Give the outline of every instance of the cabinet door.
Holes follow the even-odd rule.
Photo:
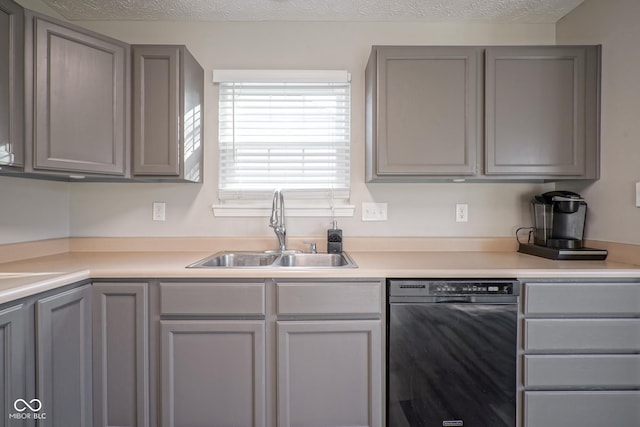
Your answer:
[[[34,136],[33,169],[117,175],[125,175],[125,161],[128,142],[128,63],[129,50],[126,44],[92,33],[81,31],[37,16],[33,19],[34,33],[33,69],[35,73],[34,84]]]
[[[306,281],[302,282],[277,282],[277,315],[358,315],[379,316],[382,311],[382,284],[376,281],[368,282],[345,282],[333,281],[328,283],[324,282]]]
[[[161,321],[161,385],[162,427],[189,426],[223,427],[230,426],[265,427],[265,321],[219,320],[206,321],[200,320],[186,321]]]
[[[374,47],[366,72],[367,106],[367,142],[368,180],[381,179],[392,176],[407,177],[454,175],[468,176],[476,174],[476,152],[482,132],[477,129],[481,125],[479,117],[480,86],[478,81],[481,75],[480,62],[481,49],[473,47]]]
[[[82,427],[92,425],[92,327],[91,304],[92,290],[90,284],[39,300],[36,304],[36,375],[38,396],[42,403],[42,410],[47,414],[46,419],[39,421],[39,427]]]
[[[202,157],[204,81],[204,70],[184,46],[166,45],[138,45],[133,48],[133,174],[139,178],[149,177],[159,179],[202,182]]]
[[[547,389],[619,389],[640,388],[640,354],[634,354],[570,354],[564,355],[559,354],[555,355],[524,355],[524,386],[528,388]]]
[[[176,176],[180,175],[179,159],[180,139],[179,135],[180,105],[180,49],[176,46],[134,46],[133,51],[134,78],[133,82],[134,120],[133,124],[134,132],[133,142],[134,146],[133,169],[134,175],[163,175]]]
[[[0,106],[0,165],[23,166],[23,158],[24,136],[23,134],[24,117],[24,12],[21,6],[11,0],[0,0],[0,65]]]
[[[28,402],[36,396],[26,396],[26,355],[27,333],[24,319],[25,310],[21,304],[0,310],[0,426],[6,427],[15,426],[23,426],[30,421],[17,418],[21,415],[14,408],[14,403],[18,399],[23,399]]]
[[[598,177],[597,155],[599,140],[599,79],[600,51],[598,46],[582,47],[551,46],[547,47],[494,47],[486,49],[486,144],[485,173],[489,175],[527,175],[594,178]]]
[[[611,352],[620,353],[624,352],[635,353],[640,352],[640,319],[526,319],[524,325],[524,348],[526,352],[544,353],[563,352],[586,353],[596,353]]]
[[[381,321],[377,320],[357,321],[277,321],[278,377],[278,404],[277,415],[279,427],[338,427],[355,426],[381,427],[382,408]]]
[[[524,393],[524,427],[593,427],[616,426],[640,426],[640,391],[635,391],[587,391],[583,392],[563,391],[552,392],[546,391]]]
[[[618,283],[614,282],[586,283],[573,283],[550,282],[546,283],[526,283],[525,288],[524,311],[526,315],[543,315],[547,317],[561,317],[569,315],[580,315],[588,317],[608,315],[619,316],[634,316],[640,313],[640,283]]]
[[[266,299],[264,283],[209,282],[201,283],[176,282],[160,282],[160,315],[181,316],[264,316],[266,312]]]
[[[148,308],[147,283],[93,284],[93,322],[94,377],[94,426],[145,427],[149,425]]]

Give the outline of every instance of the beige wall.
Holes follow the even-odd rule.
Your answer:
[[[217,174],[217,93],[210,79],[213,68],[268,68],[347,69],[352,73],[352,202],[356,207],[356,217],[339,220],[345,235],[368,236],[511,236],[516,226],[530,224],[528,203],[532,195],[551,185],[521,184],[364,184],[364,69],[372,44],[452,45],[487,44],[553,44],[555,40],[555,25],[491,25],[399,23],[318,23],[262,22],[246,23],[84,22],[84,26],[131,43],[185,43],[205,70],[205,145],[206,157],[204,185],[174,184],[104,184],[74,183],[71,187],[71,235],[76,236],[179,235],[192,236],[269,235],[273,233],[267,226],[267,218],[216,218],[209,207],[216,202]],[[288,229],[290,235],[324,235],[330,218],[289,218]],[[361,221],[360,203],[364,201],[388,202],[388,222],[366,223]],[[155,199],[167,202],[167,222],[151,221],[151,204]],[[459,224],[454,221],[455,203],[469,203],[469,223]]]
[[[70,206],[69,184],[65,183],[0,176],[0,244],[65,237],[69,236],[70,232],[69,216]]]
[[[585,2],[557,23],[557,44],[603,44],[601,138],[601,179],[590,185],[574,186],[586,198],[589,205],[588,235],[591,239],[640,244],[640,208],[635,208],[635,183],[640,181],[640,24],[640,3],[636,0],[585,0]]]
[[[78,23],[86,27],[131,43],[165,43],[186,44],[205,69],[205,142],[206,158],[204,184],[123,184],[61,183],[0,177],[0,243],[6,243],[69,236],[235,236],[272,235],[265,218],[219,218],[212,216],[211,205],[218,202],[216,195],[217,96],[210,74],[214,68],[273,68],[348,69],[352,74],[352,202],[356,207],[356,216],[339,220],[346,236],[511,236],[517,226],[530,224],[529,203],[531,195],[554,188],[551,184],[364,184],[364,68],[372,44],[448,45],[525,44],[555,44],[555,25],[521,25],[394,23],[325,23],[259,22],[248,23],[146,22],[95,22]],[[330,218],[289,218],[288,229],[291,236],[324,235]],[[388,222],[366,223],[360,220],[360,204],[364,201],[388,202]],[[165,201],[167,205],[167,222],[151,221],[152,201]],[[465,224],[454,223],[455,203],[469,203],[469,222]],[[19,0],[22,5],[40,12],[55,15],[39,0]]]

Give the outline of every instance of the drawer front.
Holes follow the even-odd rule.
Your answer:
[[[524,427],[601,427],[612,426],[628,427],[640,425],[640,391],[596,392],[525,392],[524,404],[525,418]]]
[[[380,282],[355,282],[301,283],[277,283],[277,309],[279,315],[293,315],[300,314],[304,315],[337,314],[361,314],[380,315],[382,307],[382,287]]]
[[[542,314],[565,315],[590,314],[604,315],[609,314],[622,315],[626,314],[635,315],[640,314],[640,283],[534,283],[525,285],[525,314]]]
[[[161,315],[265,315],[265,286],[261,283],[160,283]]]
[[[640,319],[525,319],[524,344],[525,351],[540,352],[606,352],[610,353],[621,352],[640,352]]]
[[[524,383],[525,387],[552,388],[562,388],[566,389],[581,388],[607,388],[611,389],[640,387],[640,355],[525,355],[525,370]]]

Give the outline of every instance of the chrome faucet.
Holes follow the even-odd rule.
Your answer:
[[[284,197],[281,189],[276,189],[273,194],[272,209],[269,226],[274,229],[274,231],[278,240],[279,251],[284,253],[286,250],[286,236],[285,213]]]

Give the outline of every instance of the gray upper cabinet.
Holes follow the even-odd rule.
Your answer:
[[[457,179],[484,181],[547,181],[569,179],[595,179],[599,178],[600,46],[514,46],[508,47],[374,46],[366,70],[366,180],[412,182]]]
[[[202,182],[203,109],[204,93],[204,73],[202,68],[184,46],[150,45],[133,46],[133,109],[134,113],[133,130],[133,176],[139,178],[192,181]]]
[[[0,0],[0,65],[0,106],[0,166],[22,166],[24,161],[23,149],[24,145],[24,49],[24,10],[17,4],[9,0]]]
[[[33,108],[27,108],[27,156],[25,168],[27,172],[62,172],[68,174],[91,174],[124,177],[128,172],[130,132],[129,49],[128,44],[28,11],[25,22],[26,96]]]
[[[490,47],[486,51],[486,174],[544,177],[598,179],[599,114],[599,76],[600,48],[596,46],[521,47]]]
[[[480,126],[481,48],[471,47],[434,47],[374,46],[366,70],[366,181],[415,181],[424,178],[452,175],[471,176],[477,172],[477,149],[481,132]]]

